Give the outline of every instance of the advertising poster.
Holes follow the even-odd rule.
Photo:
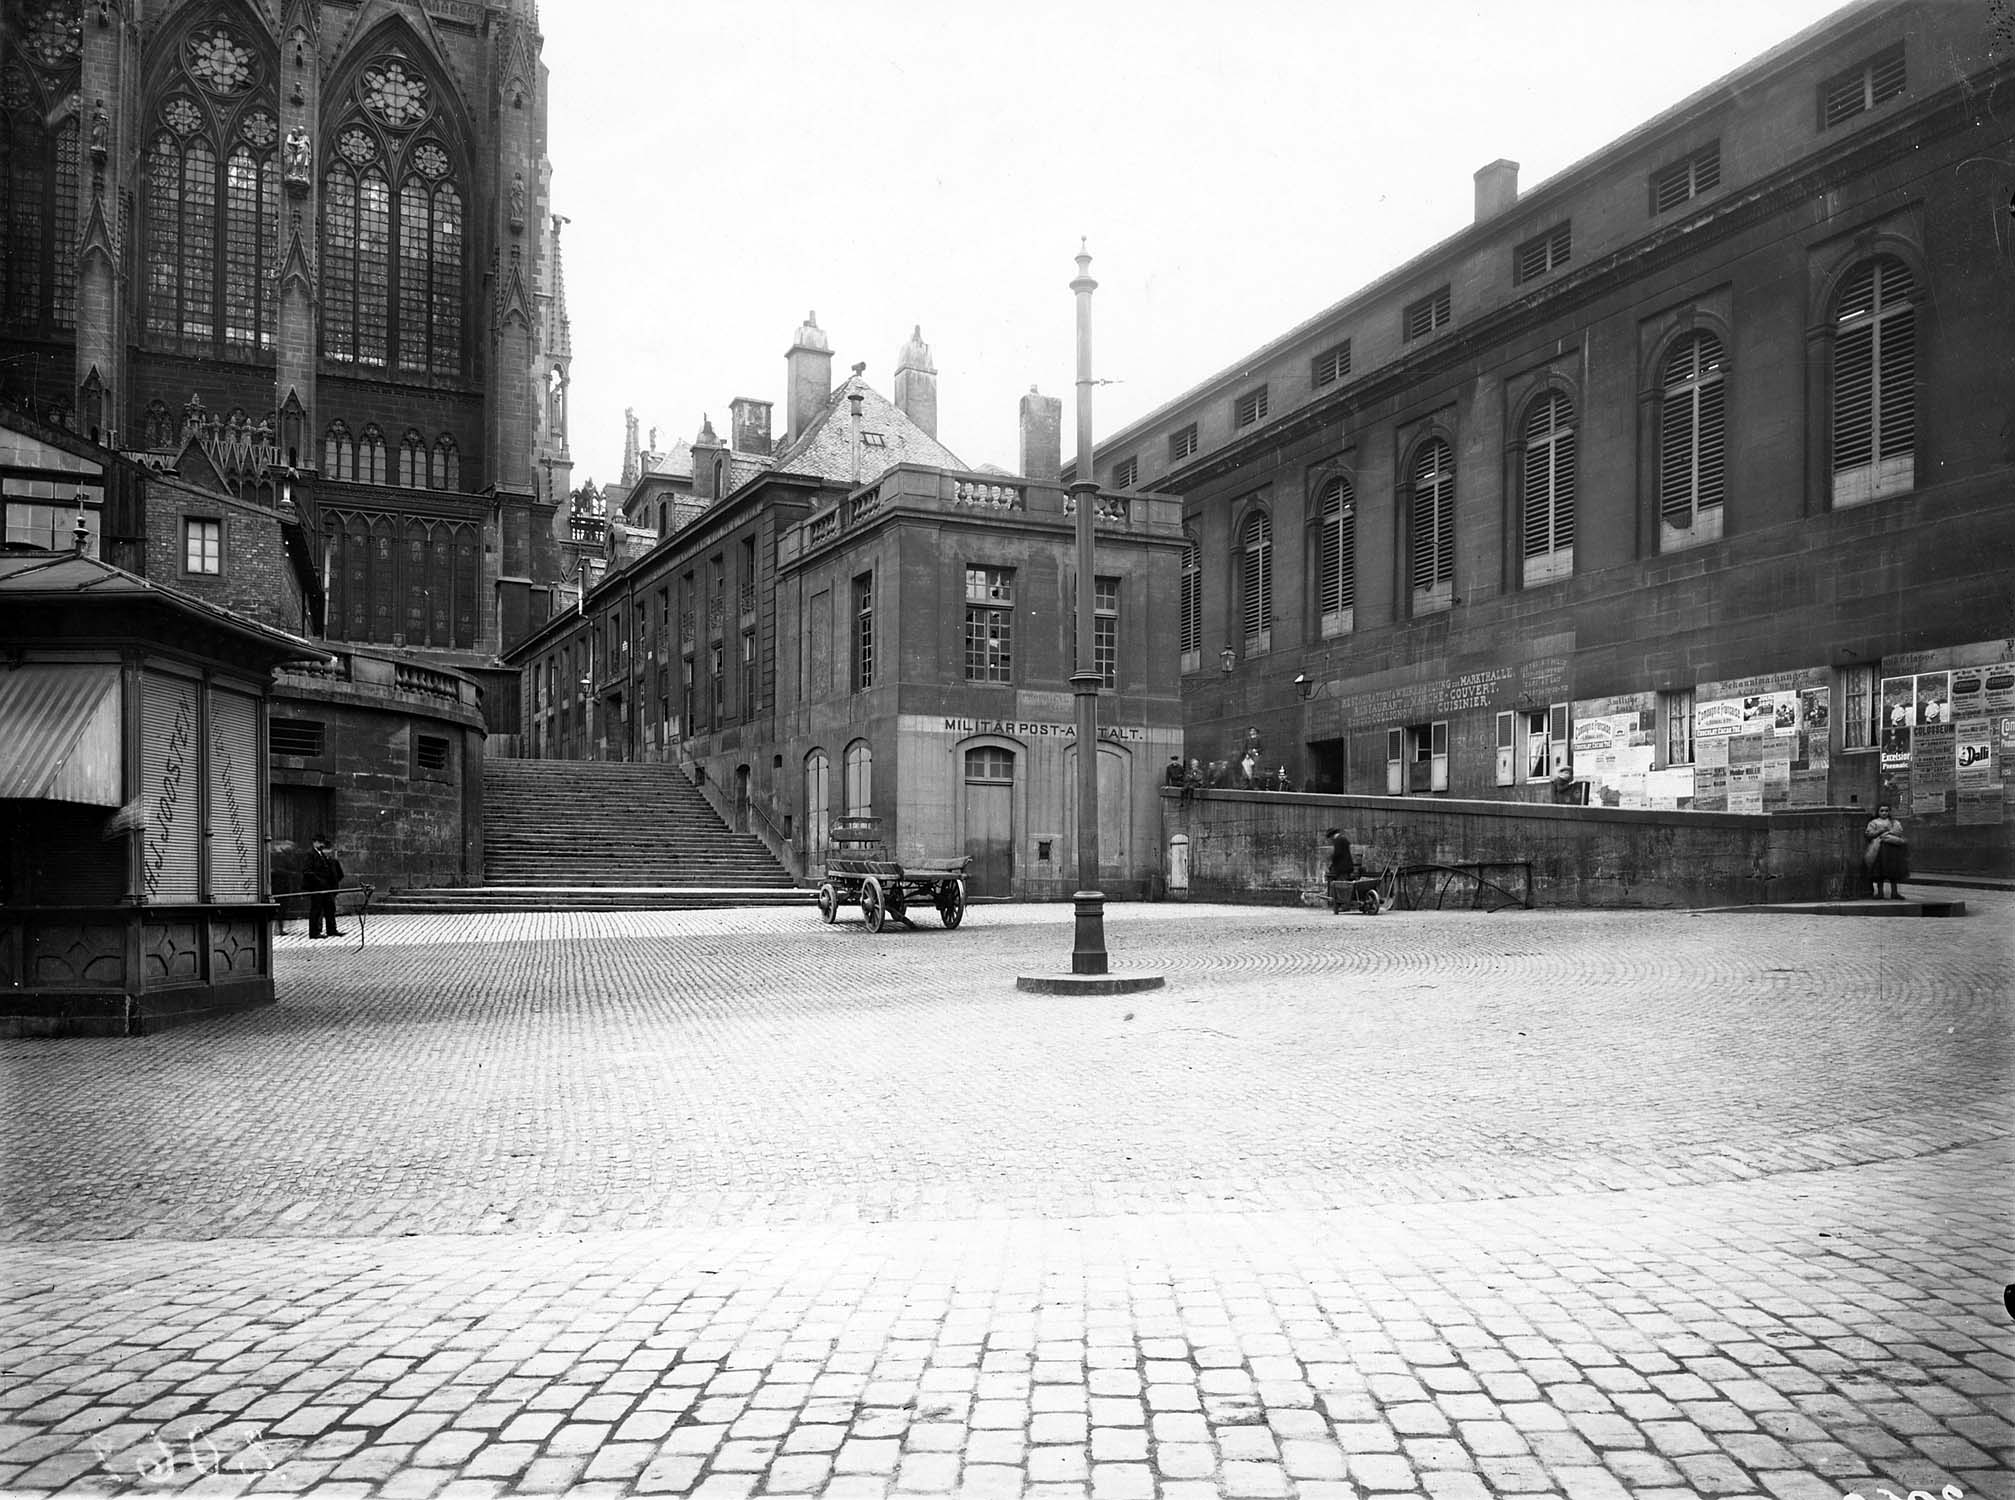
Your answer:
[[[1694,810],[1709,811],[1727,811],[1728,766],[1730,738],[1699,739],[1696,720],[1696,756],[1694,768]]]
[[[1993,722],[1996,727],[1996,760],[2003,783],[2015,782],[2015,714],[2001,716]]]
[[[2015,662],[1995,666],[1987,670],[1982,685],[1982,710],[1989,714],[2003,713],[2015,711]]]
[[[1762,764],[1756,761],[1739,764],[1732,762],[1728,768],[1727,812],[1761,814],[1764,809]]]
[[[1961,724],[1955,728],[1956,782],[1959,790],[1979,789],[1998,784],[1992,735],[1986,720],[1976,720]]]
[[[1699,806],[1694,796],[1696,766],[1678,766],[1648,772],[1645,779],[1646,806],[1664,809],[1679,809]]]
[[[1696,705],[1695,724],[1696,745],[1699,741],[1744,733],[1744,699],[1704,701]]]
[[[1920,673],[1916,678],[1914,723],[1919,726],[1949,724],[1951,720],[1950,703],[1950,672]]]
[[[1824,689],[1805,689],[1798,692],[1799,729],[1790,767],[1789,804],[1796,806],[1824,805],[1830,796],[1830,704],[1828,691]]]
[[[1915,681],[1913,677],[1885,678],[1882,683],[1881,746],[1884,756],[1885,771],[1889,768],[1889,757],[1893,755],[1907,756],[1910,743],[1910,731],[1916,715]]]
[[[1910,758],[1910,807],[1916,816],[1943,814],[1952,808],[1957,787],[1955,734],[1952,725],[1933,723],[1918,726],[1915,730]]]

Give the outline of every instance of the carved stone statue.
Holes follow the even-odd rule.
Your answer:
[[[312,154],[308,135],[304,128],[296,127],[288,131],[283,144],[283,175],[289,188],[304,190],[310,184],[312,169]]]
[[[509,191],[509,216],[513,228],[521,228],[524,222],[525,194],[526,190],[523,173],[515,173]]]

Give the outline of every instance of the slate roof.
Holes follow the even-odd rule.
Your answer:
[[[777,454],[769,467],[782,472],[811,475],[844,484],[871,479],[892,467],[905,463],[958,470],[967,469],[963,461],[916,425],[890,401],[857,376],[851,376],[836,388],[825,406],[798,441]],[[857,390],[862,396],[860,432],[881,435],[881,446],[861,445],[857,472],[852,444],[850,395]]]

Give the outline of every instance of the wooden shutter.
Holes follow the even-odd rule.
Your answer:
[[[142,810],[146,820],[143,848],[142,899],[150,904],[193,903],[200,898],[199,861],[201,850],[197,687],[192,681],[149,671],[142,680]]]
[[[1320,609],[1326,614],[1339,613],[1354,606],[1354,489],[1347,475],[1331,478],[1321,494],[1317,597]]]
[[[1835,346],[1833,404],[1833,468],[1835,472],[1864,467],[1873,461],[1875,402],[1875,328],[1871,322],[1840,332]]]
[[[1200,570],[1200,545],[1192,538],[1186,544],[1181,564],[1180,591],[1179,650],[1184,654],[1200,652],[1201,631]]]
[[[1453,477],[1449,448],[1446,442],[1437,438],[1424,445],[1414,463],[1415,488],[1412,508],[1411,583],[1416,590],[1426,590],[1453,576]]]
[[[1247,522],[1242,602],[1244,633],[1249,637],[1260,635],[1268,629],[1271,615],[1270,594],[1271,554],[1270,520],[1265,514],[1256,514]]]
[[[1713,335],[1702,333],[1683,343],[1668,360],[1664,380],[1665,393],[1660,412],[1659,485],[1661,512],[1668,525],[1690,526],[1697,510],[1721,504],[1724,490],[1725,444],[1724,390],[1720,375],[1721,345]]]
[[[1523,556],[1543,556],[1572,545],[1574,524],[1573,509],[1575,473],[1574,433],[1571,426],[1572,410],[1565,396],[1557,392],[1536,406],[1527,422],[1524,473]]]
[[[259,825],[259,792],[262,779],[258,755],[258,700],[248,695],[213,687],[209,695],[210,789],[209,828],[210,882],[212,899],[221,902],[256,902],[260,897],[263,848]]]

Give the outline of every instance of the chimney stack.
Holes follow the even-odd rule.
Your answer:
[[[921,338],[920,325],[916,325],[911,338],[903,347],[898,356],[894,381],[894,404],[923,432],[934,439],[937,434],[937,372],[929,347]]]
[[[832,356],[830,344],[825,334],[816,324],[815,313],[808,313],[806,321],[798,329],[792,346],[787,352],[787,443],[795,444],[824,409],[832,394]]]
[[[711,426],[710,417],[703,417],[703,426],[692,445],[694,497],[701,503],[710,504],[722,499],[725,488],[727,450]]]
[[[772,403],[745,397],[736,397],[731,403],[731,445],[734,452],[766,456],[771,453],[771,435]]]
[[[1480,223],[1514,206],[1518,196],[1517,180],[1519,163],[1506,159],[1497,159],[1475,172],[1475,222]]]
[[[1042,396],[1033,384],[1028,394],[1021,398],[1019,405],[1020,429],[1020,474],[1031,480],[1055,483],[1061,478],[1061,433],[1063,404],[1061,398]]]

